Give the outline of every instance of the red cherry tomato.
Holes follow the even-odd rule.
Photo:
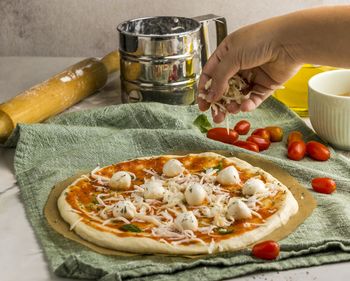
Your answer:
[[[251,135],[256,135],[268,140],[270,140],[270,134],[266,129],[262,128],[257,128],[259,129],[254,130]]]
[[[274,126],[270,126],[265,128],[270,134],[270,141],[273,142],[278,142],[282,141],[283,137],[283,129],[280,127]]]
[[[230,129],[228,133],[226,128],[211,128],[207,133],[207,137],[211,139],[219,141],[225,143],[229,144],[233,144],[238,138],[239,137],[237,132],[231,129]]]
[[[291,143],[288,147],[288,151],[287,155],[289,159],[297,161],[303,159],[306,153],[306,146],[304,142],[305,141],[299,140]]]
[[[333,193],[336,189],[336,184],[334,180],[330,178],[314,178],[311,183],[313,188],[316,192],[327,194],[329,194]]]
[[[268,149],[270,145],[270,141],[261,137],[256,135],[252,135],[247,138],[247,142],[248,141],[252,142],[258,145],[259,149],[259,151],[262,151]]]
[[[259,152],[259,148],[257,144],[249,141],[245,141],[239,140],[235,142],[234,141],[233,145],[249,150],[256,152]]]
[[[295,141],[299,141],[303,140],[303,136],[301,132],[297,131],[293,131],[288,135],[287,146],[288,148],[292,142],[293,143]]]
[[[315,160],[321,161],[325,161],[329,159],[330,157],[330,152],[328,148],[324,145],[316,141],[309,141],[306,145],[306,151],[309,156]]]
[[[240,135],[245,135],[249,132],[251,124],[250,126],[250,123],[246,120],[242,120],[240,121],[235,125],[234,130]]]
[[[270,240],[268,240],[254,245],[252,251],[252,255],[257,258],[269,260],[272,260],[277,258],[279,254],[280,250],[279,244],[277,242]]]

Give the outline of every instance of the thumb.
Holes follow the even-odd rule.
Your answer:
[[[208,92],[207,101],[211,102],[220,100],[223,95],[229,86],[228,83],[229,79],[235,75],[240,69],[237,59],[233,59],[233,54],[227,52],[227,55],[223,57],[220,61],[216,66],[215,71],[213,71],[211,86]]]
[[[228,80],[239,71],[239,60],[233,59],[234,57],[238,57],[235,50],[230,47],[232,45],[229,41],[229,35],[221,43],[210,57],[203,69],[199,85],[204,89],[204,85],[207,80],[212,79],[210,88],[208,92],[207,100],[211,102],[219,100],[225,91],[228,86]]]

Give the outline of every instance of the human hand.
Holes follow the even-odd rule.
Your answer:
[[[233,102],[226,105],[226,108],[229,113],[233,113],[251,111],[257,107],[276,89],[281,88],[282,84],[295,74],[299,70],[300,66],[280,40],[278,22],[271,20],[267,20],[262,22],[244,27],[228,35],[213,53],[204,67],[199,81],[198,92],[206,94],[206,100],[198,96],[198,104],[201,111],[205,111],[209,109],[211,102],[218,102],[222,97],[228,86],[228,80],[237,73],[248,81],[252,93],[249,98],[245,100],[240,104]],[[225,113],[221,111],[215,112],[212,109],[212,113],[214,122],[219,123],[225,119]],[[205,89],[205,85],[209,79],[212,79],[211,86],[209,89]]]

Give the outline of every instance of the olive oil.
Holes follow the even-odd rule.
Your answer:
[[[314,65],[306,64],[299,70],[295,76],[294,76],[284,84],[285,89],[276,90],[273,97],[275,97],[286,105],[300,116],[304,117],[308,116],[308,82],[311,77],[319,73],[331,70],[337,69],[337,68],[326,66],[318,66]]]

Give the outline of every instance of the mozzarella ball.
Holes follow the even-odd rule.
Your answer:
[[[219,183],[223,185],[227,185],[238,184],[240,181],[239,174],[236,168],[232,166],[228,166],[219,172],[217,178],[216,178]]]
[[[202,185],[198,183],[194,183],[186,188],[185,193],[185,198],[188,204],[191,205],[201,205],[204,201],[206,197],[207,194]]]
[[[164,189],[161,181],[159,180],[151,180],[142,185],[144,192],[143,194],[145,199],[162,199],[164,195],[165,191],[165,189]]]
[[[182,173],[185,169],[183,165],[179,160],[175,159],[170,159],[164,164],[163,169],[163,174],[168,177],[174,177]]]
[[[135,217],[136,213],[136,209],[132,202],[128,201],[120,201],[114,205],[112,212],[114,217],[123,217],[127,219],[131,219]]]
[[[131,185],[131,177],[129,173],[124,171],[119,171],[115,173],[114,173],[111,178],[109,182],[109,187],[114,190],[127,190]]]
[[[175,220],[174,223],[175,228],[180,231],[186,230],[190,230],[195,231],[198,229],[198,222],[192,211],[187,211],[189,212],[185,212],[178,215]]]
[[[229,218],[233,218],[236,220],[244,219],[248,219],[252,218],[252,213],[248,206],[242,201],[239,199],[234,199],[229,205],[227,209],[227,217]]]
[[[213,206],[210,210],[210,216],[208,217],[214,217],[220,215],[221,211],[221,207],[222,206],[217,205]]]
[[[251,178],[244,183],[242,190],[243,195],[249,196],[253,195],[257,193],[263,193],[267,191],[267,190],[263,181],[259,179],[255,178]]]

